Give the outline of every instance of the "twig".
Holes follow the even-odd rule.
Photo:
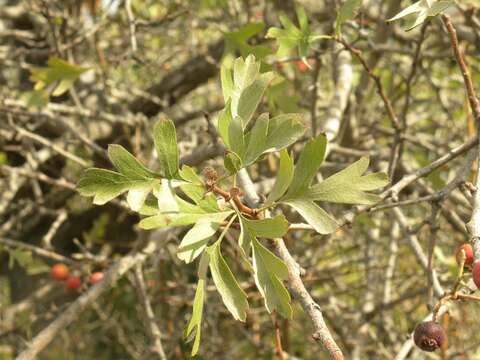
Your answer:
[[[125,7],[129,23],[130,40],[132,48],[133,53],[137,52],[137,41],[135,33],[136,31],[136,27],[134,15],[132,9],[131,0],[125,0]]]
[[[35,246],[11,239],[0,237],[0,245],[4,245],[9,247],[18,248],[30,251],[35,254],[55,261],[60,262],[71,264],[73,264],[76,262],[71,259],[57,253]]]
[[[443,15],[442,19],[450,36],[451,45],[458,64],[461,70],[470,107],[477,126],[477,138],[480,134],[480,105],[467,64],[459,47],[457,35],[455,28],[448,15]],[[480,189],[480,146],[479,146],[477,159],[479,159],[477,167],[477,175],[476,186],[477,190],[474,197],[474,206],[471,218],[467,226],[472,236],[471,239],[476,261],[480,260],[480,191],[477,189]]]
[[[59,316],[32,339],[27,348],[19,354],[16,360],[33,360],[56,336],[59,332],[71,323],[89,306],[103,293],[112,287],[121,276],[122,276],[134,266],[145,261],[147,257],[162,247],[163,241],[149,241],[145,247],[133,250],[128,254],[116,262],[105,274],[104,279],[89,289],[75,301]],[[169,230],[164,230],[160,232],[166,237]]]
[[[320,306],[315,302],[306,288],[300,276],[300,266],[293,258],[286,246],[282,238],[273,240],[273,247],[275,251],[285,263],[288,269],[289,275],[288,282],[288,286],[292,294],[300,303],[302,307],[314,325],[314,332],[311,336],[322,345],[324,350],[328,353],[329,358],[335,360],[343,360],[344,357],[340,348],[339,348],[325,322]],[[252,204],[258,204],[260,199],[250,178],[245,169],[240,170],[238,178],[246,192],[246,196]]]
[[[153,340],[152,351],[157,355],[160,360],[166,360],[167,358],[165,354],[161,340],[161,332],[155,320],[155,316],[149,299],[147,293],[141,264],[139,262],[134,269],[134,273],[135,283],[139,299],[140,299],[143,310],[144,310],[150,334]]]
[[[274,313],[272,317],[273,317],[273,320],[275,328],[275,339],[276,351],[279,360],[285,360],[285,357],[282,344],[281,335],[281,331],[279,322],[276,313]]]

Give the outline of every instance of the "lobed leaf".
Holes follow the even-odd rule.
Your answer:
[[[148,169],[129,152],[121,145],[113,144],[108,145],[108,154],[109,158],[117,170],[121,173],[127,177],[132,180],[142,180],[155,178],[156,174],[152,172]]]
[[[271,191],[266,200],[265,205],[268,206],[272,204],[281,197],[282,197],[290,185],[293,178],[294,169],[293,158],[289,156],[287,149],[283,149],[280,153],[280,161],[279,168],[275,182],[273,187]]]
[[[85,171],[83,176],[77,184],[77,189],[82,196],[94,196],[93,204],[102,205],[132,188],[144,185],[146,181],[142,180],[131,180],[124,175],[110,170],[95,168],[90,168]]]
[[[290,199],[298,197],[307,190],[324,159],[325,155],[327,140],[325,135],[321,134],[316,138],[309,141],[305,146],[296,164],[292,181],[286,195],[286,199]]]
[[[265,305],[269,313],[275,310],[286,318],[291,318],[292,314],[292,309],[290,303],[291,299],[289,293],[281,281],[288,278],[288,269],[281,259],[277,257],[257,240],[253,237],[252,242],[252,250],[254,274],[255,282],[265,301]]]
[[[333,232],[337,229],[338,225],[334,219],[324,210],[312,201],[305,199],[291,199],[284,202],[294,208],[318,233],[323,234],[329,234]]]
[[[203,252],[207,245],[209,241],[218,229],[219,227],[219,223],[214,223],[205,219],[200,219],[185,235],[182,240],[177,250],[177,257],[186,263],[190,263]]]
[[[388,176],[384,173],[375,173],[364,176],[361,175],[367,170],[369,162],[368,158],[364,157],[343,170],[331,176],[325,180],[313,186],[306,192],[305,197],[312,200],[324,201],[336,203],[355,204],[371,205],[379,201],[379,197],[377,195],[366,193],[366,191],[371,191],[382,187],[388,185]]]

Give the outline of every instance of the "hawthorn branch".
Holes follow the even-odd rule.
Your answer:
[[[477,127],[477,138],[480,134],[480,104],[473,83],[468,66],[461,50],[460,51],[456,30],[449,16],[443,14],[442,19],[448,31],[452,48],[457,62],[461,70],[468,99],[469,104]],[[468,229],[471,234],[471,241],[476,261],[480,260],[480,191],[478,190],[480,187],[480,160],[477,166],[477,170],[476,189],[474,199],[474,205],[471,218],[467,226]],[[480,145],[478,149],[477,159],[480,159]]]
[[[341,350],[334,339],[324,320],[321,308],[314,300],[306,288],[300,276],[300,267],[290,253],[283,240],[279,238],[273,241],[273,247],[275,251],[285,263],[288,269],[289,274],[288,283],[289,290],[300,303],[302,307],[313,323],[314,328],[313,339],[319,342],[332,360],[343,360],[344,358]],[[241,169],[238,175],[239,182],[246,191],[246,196],[250,203],[254,204],[258,204],[260,199],[248,174],[246,169]]]
[[[147,294],[143,272],[141,264],[136,264],[134,274],[135,283],[139,299],[141,300],[142,305],[148,325],[149,331],[153,341],[152,352],[156,354],[160,360],[166,360],[167,358],[165,354],[161,340],[161,332],[159,327],[155,321],[155,315],[152,308],[150,300]]]

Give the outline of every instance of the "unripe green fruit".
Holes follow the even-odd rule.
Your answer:
[[[55,264],[51,269],[51,276],[57,281],[65,281],[68,277],[69,273],[69,269],[66,265],[59,263],[60,264]]]
[[[423,322],[417,325],[415,329],[414,336],[414,341],[417,346],[424,351],[432,352],[443,346],[447,338],[446,334],[443,328],[437,323],[433,321],[426,321],[428,322]]]

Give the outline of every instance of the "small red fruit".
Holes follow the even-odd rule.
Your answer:
[[[81,285],[81,278],[78,276],[71,276],[67,278],[66,283],[67,288],[75,291],[80,289]]]
[[[478,289],[479,287],[480,289],[480,262],[476,261],[473,267],[472,274],[473,280]]]
[[[93,285],[99,282],[103,279],[104,275],[104,273],[102,272],[95,272],[91,274],[89,280],[90,284]]]
[[[473,249],[471,245],[467,243],[466,243],[459,246],[456,251],[456,260],[458,265],[460,265],[461,261],[461,252],[463,251],[465,254],[465,266],[469,267],[473,264],[474,258],[474,254]]]
[[[295,63],[297,68],[301,73],[305,73],[305,72],[309,71],[309,67],[301,60],[296,60]]]
[[[51,276],[57,281],[65,281],[68,277],[69,273],[69,269],[66,265],[59,263],[60,264],[55,264],[51,269]]]
[[[421,323],[416,326],[414,333],[414,341],[417,346],[424,351],[432,352],[443,346],[446,341],[447,337],[445,332],[441,325],[433,321],[427,321]]]

